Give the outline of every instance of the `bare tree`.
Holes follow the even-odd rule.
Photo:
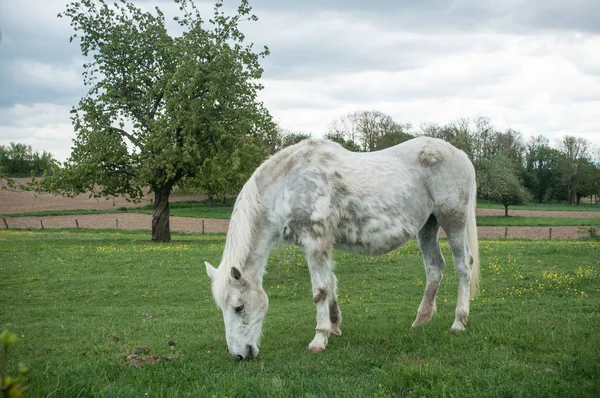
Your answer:
[[[345,137],[351,141],[358,143],[362,151],[374,151],[380,149],[384,146],[388,146],[390,142],[401,142],[407,138],[399,133],[406,133],[410,130],[411,125],[407,123],[398,123],[393,120],[392,117],[376,110],[363,110],[351,113],[333,121],[330,126],[329,131],[329,135],[340,137]],[[381,139],[386,136],[390,139]]]

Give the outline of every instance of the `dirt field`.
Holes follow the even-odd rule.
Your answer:
[[[110,200],[90,198],[86,195],[80,195],[74,198],[68,198],[46,194],[35,195],[31,192],[17,192],[5,190],[0,190],[0,214],[54,210],[94,209],[103,210],[117,209],[123,207],[136,207],[150,203],[151,197],[146,197],[138,204],[128,202],[123,198],[115,198]],[[151,216],[138,214],[116,214],[64,216],[36,217],[5,217],[0,223],[0,229],[77,228],[114,228],[130,230],[151,230]],[[479,236],[485,238],[495,238],[504,237],[513,238],[546,239],[550,237],[550,228],[546,227],[478,227]],[[210,233],[227,231],[228,220],[191,218],[185,217],[170,217],[171,230],[175,232],[201,232]],[[587,218],[600,217],[600,212],[559,212],[519,211],[511,210],[509,214],[525,216]],[[582,227],[552,227],[552,239],[564,239],[577,238],[586,235]],[[478,209],[477,214],[483,216],[500,215],[504,214],[502,209]],[[171,201],[188,200],[202,200],[202,195],[186,196],[172,195]],[[20,179],[22,183],[27,179]]]

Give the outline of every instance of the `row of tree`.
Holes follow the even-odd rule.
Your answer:
[[[378,111],[356,111],[333,121],[325,137],[335,141],[350,150],[367,152],[386,148],[420,135],[442,139],[463,150],[473,160],[478,176],[478,194],[480,199],[503,203],[508,213],[508,206],[534,200],[540,203],[559,201],[578,204],[583,196],[600,199],[600,173],[599,154],[593,152],[591,143],[584,139],[566,135],[553,146],[546,137],[539,135],[525,142],[521,134],[513,129],[502,131],[494,127],[489,119],[481,117],[474,120],[462,119],[444,125],[424,124],[415,132],[409,123],[397,123],[390,116]],[[303,133],[287,133],[282,140],[284,147],[311,136]]]
[[[29,145],[12,142],[6,145],[0,145],[0,172],[10,175],[42,175],[43,173],[51,171],[56,162],[51,153],[44,151],[42,152],[36,151]]]

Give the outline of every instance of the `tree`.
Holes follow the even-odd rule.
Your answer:
[[[311,138],[311,134],[289,132],[291,131],[280,130],[280,136],[278,150],[282,149],[300,142],[301,141]]]
[[[50,172],[56,164],[56,161],[51,154],[45,151],[41,152],[33,150],[32,146],[20,143],[11,142],[5,146],[0,146],[0,167],[3,167],[6,173],[11,174],[26,174],[41,175],[45,172]]]
[[[360,148],[358,144],[350,139],[346,139],[343,134],[337,133],[329,133],[324,136],[324,138],[330,140],[339,144],[346,149],[350,151],[356,152],[360,152]]]
[[[382,149],[393,142],[398,142],[407,137],[402,133],[406,133],[411,128],[410,124],[403,124],[395,122],[390,116],[376,110],[368,111],[364,110],[354,112],[333,121],[329,129],[328,135],[339,138],[344,137],[349,141],[357,143],[362,151],[369,152]]]
[[[562,155],[560,166],[562,177],[567,190],[567,199],[569,206],[573,203],[582,180],[578,175],[583,167],[590,159],[589,153],[590,145],[588,141],[584,139],[566,135],[558,143],[558,149]]]
[[[474,130],[472,134],[473,162],[476,167],[485,159],[492,156],[491,149],[491,143],[495,140],[496,131],[488,118],[482,117],[478,117],[474,122]]]
[[[470,123],[468,119],[461,119],[442,126],[434,123],[430,123],[422,125],[420,135],[441,139],[451,144],[465,152],[469,157],[470,159],[474,160],[474,156],[473,152],[474,142],[472,133],[469,128]]]
[[[393,131],[387,132],[377,137],[375,145],[376,150],[380,150],[394,146],[414,138],[411,134],[401,130],[396,130],[398,131]]]
[[[503,154],[498,154],[483,161],[480,167],[477,171],[478,189],[478,197],[482,199],[498,202],[503,204],[505,209],[505,216],[508,216],[508,206],[524,203],[530,200],[530,195],[519,178],[516,170],[514,162]]]
[[[526,155],[526,173],[532,177],[526,180],[526,186],[532,193],[536,201],[540,203],[549,202],[561,191],[561,178],[560,169],[561,155],[559,151],[549,146],[549,141],[546,137],[539,135],[530,139],[527,144]]]
[[[54,190],[66,194],[76,194],[88,191],[98,196],[124,195],[132,200],[140,200],[143,187],[149,186],[154,195],[154,206],[152,222],[152,241],[170,241],[169,212],[169,198],[172,188],[189,178],[202,178],[203,183],[213,179],[219,190],[229,186],[239,186],[240,173],[247,177],[267,154],[274,129],[270,115],[257,99],[262,72],[259,61],[268,54],[268,48],[256,53],[252,44],[244,44],[244,36],[237,26],[242,21],[257,20],[246,0],[242,0],[235,15],[226,15],[223,10],[223,0],[215,0],[213,17],[205,22],[192,0],[174,0],[179,6],[180,14],[174,18],[183,30],[181,36],[171,36],[167,31],[164,15],[158,7],[152,12],[145,12],[127,0],[108,5],[104,0],[81,0],[71,2],[59,17],[68,17],[75,32],[71,38],[79,40],[82,53],[89,60],[84,66],[83,78],[90,91],[71,112],[76,135],[73,151],[61,171],[49,186]],[[233,171],[234,164],[243,165]]]
[[[587,196],[593,196],[597,194],[599,190],[600,180],[600,168],[588,159],[579,159],[577,162],[577,173],[574,181],[576,201],[576,205],[579,206],[582,197]]]

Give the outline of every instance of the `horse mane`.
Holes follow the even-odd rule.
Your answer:
[[[260,223],[258,218],[264,213],[264,207],[261,202],[258,187],[256,181],[256,173],[254,173],[249,180],[245,183],[236,200],[230,221],[222,260],[222,264],[226,264],[230,268],[233,266],[243,267],[247,256],[252,247],[253,241],[257,227]]]
[[[220,264],[218,268],[218,277],[213,278],[212,287],[214,299],[220,307],[225,303],[227,291],[226,286],[230,279],[231,268],[235,266],[242,271],[250,254],[256,243],[256,233],[264,221],[265,207],[260,194],[257,181],[265,174],[273,173],[273,169],[278,167],[282,161],[298,151],[305,150],[306,146],[324,140],[304,140],[299,143],[287,147],[274,154],[259,166],[242,188],[236,200],[228,228],[225,246]]]

